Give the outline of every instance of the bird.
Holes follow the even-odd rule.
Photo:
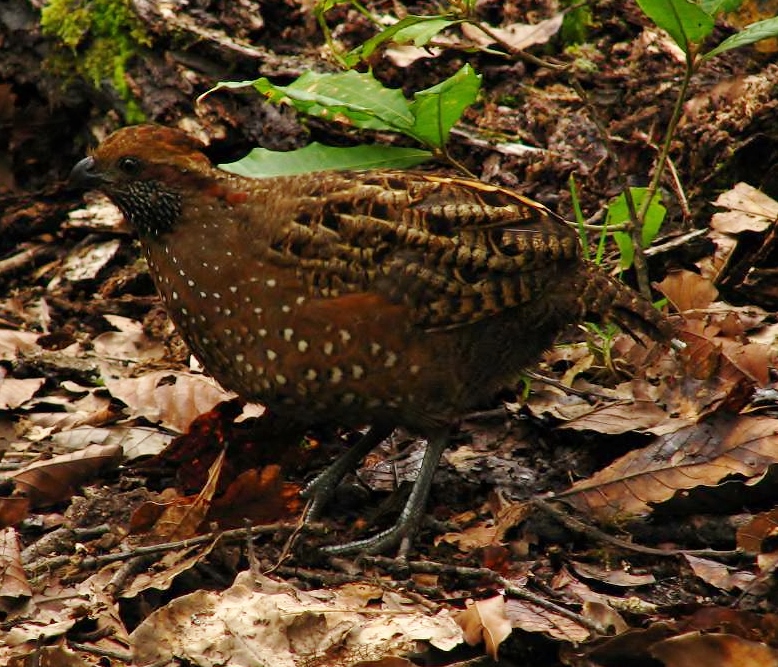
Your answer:
[[[100,190],[118,207],[137,234],[153,280],[176,329],[205,369],[223,386],[297,424],[368,428],[360,440],[302,491],[309,500],[305,521],[319,518],[343,476],[399,426],[428,440],[419,474],[394,525],[368,537],[323,548],[330,555],[383,552],[396,546],[406,554],[422,520],[434,474],[459,419],[513,386],[567,327],[586,320],[616,323],[628,331],[667,343],[673,335],[669,320],[646,299],[584,258],[576,230],[548,208],[510,189],[472,179],[419,170],[315,171],[299,175],[250,178],[218,168],[204,155],[205,144],[179,129],[145,123],[116,130],[73,168],[69,181],[80,188]]]

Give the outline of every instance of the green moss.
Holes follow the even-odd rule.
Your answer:
[[[127,122],[138,122],[145,119],[127,84],[125,77],[127,62],[143,48],[151,45],[151,40],[141,21],[132,9],[130,0],[49,0],[42,11],[41,24],[44,33],[56,38],[62,46],[49,59],[48,66],[62,74],[80,75],[99,89],[107,80],[115,89],[126,105],[123,112]]]

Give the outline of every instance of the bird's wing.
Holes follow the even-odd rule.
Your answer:
[[[372,174],[321,174],[318,184],[305,183],[308,199],[300,204],[292,222],[286,225],[272,247],[281,259],[293,263],[313,296],[329,297],[358,292],[374,292],[407,307],[410,321],[429,329],[444,329],[469,324],[539,298],[552,280],[558,280],[567,264],[578,261],[579,247],[576,235],[563,221],[543,206],[510,191],[471,180],[416,174],[387,172]]]

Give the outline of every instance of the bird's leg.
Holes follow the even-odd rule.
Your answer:
[[[322,551],[329,555],[342,555],[361,552],[368,553],[378,553],[400,544],[400,556],[404,557],[410,547],[411,541],[421,522],[433,479],[443,452],[449,443],[449,431],[447,429],[434,432],[430,437],[419,472],[407,501],[395,525],[371,537],[343,544],[323,547]]]
[[[310,500],[304,518],[304,523],[309,523],[315,520],[321,515],[322,511],[334,494],[338,484],[347,472],[356,468],[358,462],[393,432],[393,425],[375,425],[353,446],[310,482],[301,492],[302,497]]]

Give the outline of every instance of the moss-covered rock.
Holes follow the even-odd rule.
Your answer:
[[[124,115],[127,122],[139,122],[145,118],[128,85],[125,74],[128,62],[142,50],[151,45],[151,39],[138,16],[134,12],[130,0],[50,0],[42,10],[41,23],[44,32],[56,38],[61,48],[54,50],[46,65],[61,74],[82,77],[98,88],[108,82],[125,103]]]

